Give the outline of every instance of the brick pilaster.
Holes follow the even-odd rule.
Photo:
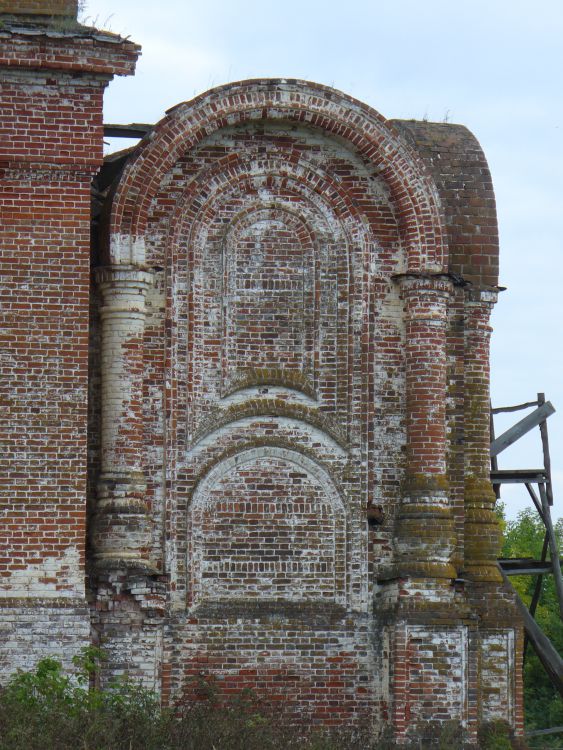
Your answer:
[[[151,284],[151,274],[133,267],[115,266],[98,269],[97,279],[102,295],[101,319],[102,323],[102,422],[101,473],[98,485],[98,498],[93,531],[96,564],[98,568],[129,567],[146,569],[150,567],[147,558],[150,539],[150,526],[145,499],[145,480],[141,464],[143,452],[142,387],[143,361],[143,340],[145,317],[145,296]]]
[[[427,578],[452,578],[457,574],[451,562],[455,541],[453,521],[449,506],[446,470],[446,428],[445,421],[447,308],[452,282],[443,275],[409,275],[400,276],[401,289],[406,308],[407,463],[404,488],[396,535],[397,567],[400,577]]]
[[[490,479],[490,434],[489,349],[491,330],[489,322],[492,307],[496,299],[496,292],[474,290],[469,293],[466,304],[465,335],[465,482],[464,492],[465,512],[465,574],[473,580],[498,582],[502,579],[496,562],[500,545],[500,530],[494,511],[495,496]]]

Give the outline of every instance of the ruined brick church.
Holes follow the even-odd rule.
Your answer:
[[[390,727],[400,744],[428,722],[460,721],[475,744],[480,723],[499,717],[522,733],[521,627],[496,565],[500,537],[489,476],[489,316],[497,294],[498,234],[491,177],[480,145],[464,126],[386,119],[370,107],[326,86],[297,80],[252,80],[221,86],[170,109],[137,146],[103,160],[102,93],[114,75],[132,75],[140,47],[118,36],[77,25],[74,0],[0,0],[1,337],[2,493],[0,536],[0,661],[3,678],[49,654],[70,658],[92,641],[107,651],[104,679],[126,672],[172,700],[194,676],[213,680],[226,693],[249,687],[284,704],[293,716],[309,722]]]

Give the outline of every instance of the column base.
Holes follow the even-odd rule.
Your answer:
[[[501,547],[501,533],[498,520],[492,508],[496,499],[489,478],[467,477],[465,483],[464,498],[466,511],[465,522],[465,561],[462,575],[474,581],[497,583],[502,582],[502,578],[497,562],[498,555]]]
[[[450,579],[456,578],[457,572],[451,560],[456,544],[455,526],[449,505],[447,478],[443,475],[431,475],[418,474],[409,476],[405,482],[403,499],[398,519],[394,544],[397,559],[393,565],[396,577],[405,578],[427,578]]]

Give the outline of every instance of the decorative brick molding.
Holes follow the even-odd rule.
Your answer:
[[[312,601],[346,603],[346,511],[341,496],[325,469],[301,453],[274,446],[263,446],[241,451],[216,464],[197,484],[190,506],[190,534],[192,539],[189,558],[191,597],[194,605],[210,600],[222,602],[246,600],[260,602],[275,601],[308,602]],[[251,500],[244,501],[245,495],[250,497],[248,488],[259,482],[262,490]]]
[[[401,218],[401,230],[408,254],[408,270],[442,271],[445,261],[445,244],[436,189],[415,153],[397,136],[381,115],[356,100],[313,83],[280,80],[251,81],[220,87],[189,102],[172,108],[150,139],[146,139],[127,168],[114,198],[112,206],[111,231],[118,241],[109,249],[111,262],[129,262],[126,250],[123,254],[123,244],[131,246],[143,236],[150,202],[163,176],[183,152],[194,147],[205,137],[209,137],[215,130],[230,125],[263,120],[288,120],[322,129],[349,142],[363,156],[376,165],[381,176],[388,186]]]

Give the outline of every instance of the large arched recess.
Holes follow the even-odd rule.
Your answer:
[[[216,88],[171,109],[140,145],[126,167],[113,196],[109,225],[110,241],[106,261],[112,264],[144,262],[144,239],[149,209],[163,178],[178,158],[214,132],[229,125],[262,120],[288,120],[318,128],[344,140],[368,162],[375,166],[381,178],[388,186],[398,219],[401,236],[407,259],[407,270],[413,272],[441,272],[447,269],[447,249],[445,229],[436,186],[421,160],[384,117],[368,106],[336,90],[310,82],[280,79],[260,79],[234,83]]]

